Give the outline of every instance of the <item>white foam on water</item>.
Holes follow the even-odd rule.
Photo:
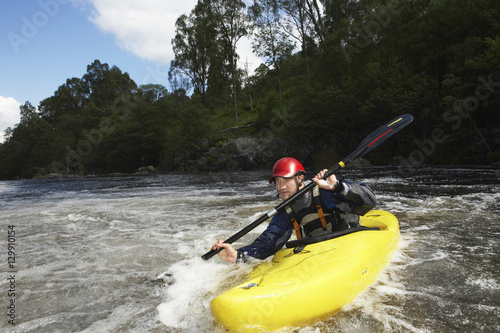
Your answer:
[[[466,283],[473,286],[477,286],[485,290],[500,290],[500,281],[497,277],[497,279],[493,278],[471,277],[466,278]]]
[[[406,232],[412,232],[427,231],[432,229],[428,226],[426,225],[422,225],[420,226],[415,227],[411,227],[407,229],[406,228]]]
[[[165,326],[175,329],[192,332],[205,332],[212,331],[219,326],[213,318],[209,306],[211,299],[229,289],[242,282],[252,270],[253,266],[249,264],[237,264],[224,262],[216,255],[206,261],[200,258],[202,253],[207,252],[218,239],[225,239],[238,231],[237,229],[231,231],[217,228],[209,232],[205,230],[203,236],[199,232],[191,234],[181,232],[171,235],[174,240],[184,240],[173,248],[175,252],[187,256],[182,260],[174,263],[156,278],[164,280],[168,286],[164,292],[165,301],[157,306],[158,318]],[[267,227],[267,223],[262,223],[242,238],[239,242],[233,243],[235,248],[251,242]],[[259,212],[249,217],[244,217],[247,221],[242,223],[244,227],[248,221],[261,216],[264,212]],[[223,223],[217,227],[224,227]]]
[[[211,261],[205,261],[200,258],[190,258],[173,264],[167,271],[159,275],[158,278],[163,278],[166,282],[170,284],[165,293],[166,301],[157,306],[158,318],[162,323],[168,327],[183,329],[194,329],[195,327],[206,331],[213,330],[214,322],[211,315],[209,305],[212,298],[217,295],[235,281],[247,275],[251,269],[250,265],[240,264],[230,264],[223,262],[218,258],[212,258]]]

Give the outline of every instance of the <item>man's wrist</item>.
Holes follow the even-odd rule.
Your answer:
[[[342,185],[340,181],[338,180],[336,180],[336,182],[333,186],[331,190],[336,193],[340,193],[342,188]]]

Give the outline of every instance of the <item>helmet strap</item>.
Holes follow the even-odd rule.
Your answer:
[[[301,177],[300,173],[298,176],[297,174],[293,177],[297,176],[298,178],[298,182],[296,179],[297,186],[297,190],[300,190],[304,183],[303,179],[304,177],[301,178],[300,175]]]

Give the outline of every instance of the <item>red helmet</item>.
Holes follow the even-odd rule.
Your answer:
[[[305,174],[305,170],[303,166],[299,161],[294,158],[288,157],[284,157],[277,161],[274,166],[272,170],[272,176],[269,180],[269,184],[273,182],[275,177],[283,177],[288,178],[292,177],[297,174]]]

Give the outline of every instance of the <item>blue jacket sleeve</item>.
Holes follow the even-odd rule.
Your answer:
[[[252,243],[237,250],[241,254],[253,257],[260,259],[264,259],[272,255],[282,248],[291,236],[293,229],[289,221],[285,211],[281,211],[273,217],[266,230]]]

